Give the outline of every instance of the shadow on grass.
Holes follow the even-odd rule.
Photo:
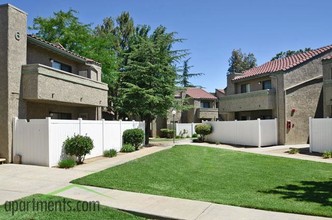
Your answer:
[[[271,194],[277,194],[282,195],[282,198],[287,199],[292,199],[298,201],[317,203],[323,206],[332,206],[332,180],[328,181],[324,181],[320,182],[314,181],[301,181],[298,185],[292,184],[287,185],[283,186],[279,186],[274,189],[267,191],[262,191],[260,192]]]

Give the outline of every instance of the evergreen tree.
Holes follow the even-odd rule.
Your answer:
[[[196,76],[200,76],[204,74],[202,73],[190,73],[190,68],[194,67],[193,66],[189,66],[188,63],[191,58],[184,60],[183,64],[182,69],[179,70],[182,72],[182,73],[178,75],[178,79],[177,83],[182,87],[186,88],[187,87],[196,87],[188,80],[191,78]]]
[[[249,53],[248,55],[244,53],[242,53],[241,49],[236,50],[234,49],[230,58],[229,59],[229,67],[228,72],[231,73],[240,73],[244,71],[254,67],[257,66],[256,61],[256,59],[253,53]]]

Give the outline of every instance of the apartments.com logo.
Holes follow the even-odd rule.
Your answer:
[[[71,201],[64,198],[60,200],[51,200],[49,201],[33,199],[32,200],[16,201],[5,201],[4,208],[6,212],[11,212],[12,216],[13,215],[18,212],[28,212],[32,211],[33,212],[96,212],[100,210],[100,205],[99,201]]]

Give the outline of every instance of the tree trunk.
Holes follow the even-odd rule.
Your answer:
[[[145,117],[145,144],[146,146],[149,145],[150,129],[151,118],[152,117],[149,116]]]

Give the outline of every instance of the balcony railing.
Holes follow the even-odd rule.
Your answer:
[[[218,109],[216,108],[198,108],[196,113],[198,118],[212,118],[210,119],[218,118]]]
[[[267,90],[263,90],[246,93],[245,93],[230,95],[220,98],[220,111],[223,112],[235,112],[244,111],[263,110],[267,110],[274,109],[276,100],[275,97],[275,90],[273,89],[269,89]]]
[[[84,77],[59,70],[39,64],[30,64],[22,66],[23,99],[30,100],[48,102],[58,102],[72,104],[77,104],[95,106],[107,106],[107,98],[108,88],[107,84]]]

